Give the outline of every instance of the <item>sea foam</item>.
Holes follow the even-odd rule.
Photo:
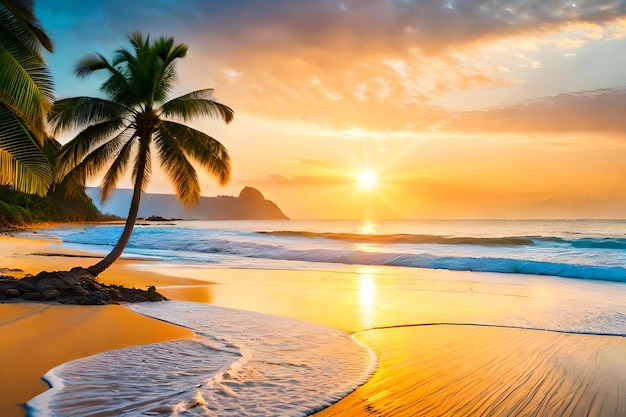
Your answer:
[[[158,303],[132,305],[131,309],[139,313],[193,329],[198,334],[197,338],[124,348],[73,361],[52,369],[44,378],[52,388],[27,403],[30,416],[256,416],[260,415],[291,416],[308,415],[337,401],[366,381],[374,370],[375,359],[371,351],[348,336],[336,330],[296,320],[198,303],[169,301]]]

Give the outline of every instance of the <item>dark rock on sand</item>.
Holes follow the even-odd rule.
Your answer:
[[[28,276],[19,280],[9,276],[0,276],[0,300],[51,301],[66,304],[95,305],[116,304],[120,302],[129,302],[133,303],[142,302],[160,301],[167,300],[153,286],[145,290],[114,285],[106,285],[96,281],[95,277],[85,268],[75,268],[69,271],[42,272],[34,276]]]
[[[14,288],[8,288],[4,290],[3,294],[8,298],[16,298],[20,296],[20,291]]]

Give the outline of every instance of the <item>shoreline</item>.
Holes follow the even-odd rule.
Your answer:
[[[0,330],[3,336],[0,345],[0,414],[4,417],[24,417],[27,411],[21,405],[31,398],[47,389],[48,385],[41,379],[49,369],[66,362],[106,351],[134,345],[148,344],[191,337],[195,334],[187,329],[137,314],[122,305],[88,306],[66,305],[55,303],[4,300],[0,305]],[[91,253],[48,247],[53,241],[15,236],[0,235],[0,251],[3,255],[0,266],[0,273],[20,278],[27,274],[35,274],[42,271],[68,270],[76,266],[89,266],[97,256]],[[119,261],[99,277],[102,283],[123,283],[127,286],[146,287],[155,283],[161,285],[172,280],[139,271],[131,271],[127,266],[137,261],[124,259]],[[181,279],[182,283],[191,284],[197,281]]]
[[[370,330],[375,327],[432,322],[496,322],[509,323],[517,317],[538,320],[556,314],[564,317],[580,308],[580,301],[567,301],[579,295],[563,294],[563,279],[541,276],[534,285],[521,286],[511,276],[436,270],[402,270],[408,281],[391,268],[355,267],[334,271],[227,269],[160,263],[147,260],[122,259],[100,276],[103,282],[137,286],[155,285],[167,298],[201,302],[300,319],[355,334],[356,339],[372,348],[379,360],[379,367],[372,379],[340,401],[314,415],[321,417],[336,415],[412,415],[446,401],[437,392],[441,390],[456,397],[460,416],[463,407],[495,407],[494,399],[519,411],[524,393],[535,392],[555,409],[566,404],[567,396],[560,386],[577,392],[579,407],[591,415],[614,416],[626,414],[626,382],[618,377],[626,374],[626,338],[620,337],[560,334],[520,329],[496,329],[454,325]],[[74,253],[77,257],[49,256],[50,252],[66,251],[47,248],[49,242],[0,236],[0,250],[6,248],[3,267],[21,265],[24,273],[38,272],[53,265],[58,269],[94,261],[86,253]],[[31,310],[23,304],[0,304],[0,331],[17,340],[29,340],[29,358],[38,363],[37,348],[58,351],[57,365],[67,361],[70,353],[62,345],[57,349],[35,329],[22,326],[7,327],[11,317],[23,317],[45,328],[51,326],[51,316]],[[626,292],[625,286],[576,282],[581,297],[610,299],[622,306]],[[126,317],[113,315],[106,320],[97,314],[89,318],[80,313],[74,321],[87,324],[86,329],[124,323]],[[15,386],[18,391],[42,387],[40,378],[47,369],[37,376],[32,373],[28,381],[17,379],[3,372],[1,376]],[[88,346],[71,330],[63,339],[84,354],[109,346],[101,342]],[[66,306],[56,306],[54,321],[63,324],[77,315]],[[0,411],[7,407],[7,417],[23,416],[25,412],[2,395]],[[24,349],[11,344],[0,358],[23,356]],[[576,374],[588,387],[568,378],[568,385],[558,385],[553,378]],[[145,344],[121,335],[117,342],[129,344]],[[173,337],[167,328],[156,331],[160,336]],[[504,388],[490,387],[494,379],[501,382]],[[487,398],[481,393],[494,389],[498,392]],[[540,359],[531,370],[527,365],[533,358]],[[438,407],[437,412],[446,415],[451,410]],[[626,314],[626,308],[614,309],[615,314]],[[77,307],[77,309],[100,309],[108,307]],[[540,376],[554,382],[542,384]],[[531,383],[524,384],[524,374]],[[610,381],[611,386],[597,382]]]
[[[104,306],[75,306],[23,303],[0,304],[0,329],[3,335],[3,339],[0,345],[0,366],[2,370],[0,381],[0,415],[7,417],[26,415],[22,405],[28,400],[46,390],[48,386],[41,378],[49,369],[66,362],[106,351],[137,344],[146,344],[192,337],[194,333],[181,327],[151,319],[132,312],[123,306],[110,305]]]

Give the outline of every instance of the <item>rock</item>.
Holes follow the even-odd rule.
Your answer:
[[[80,305],[104,305],[108,304],[108,300],[104,300],[96,296],[90,295],[80,299],[78,303]]]
[[[256,203],[265,201],[263,194],[258,190],[252,187],[245,186],[241,191],[237,198],[246,203]]]
[[[165,297],[156,291],[156,288],[152,286],[153,287],[149,287],[146,296],[151,302],[160,301],[164,301]]]
[[[54,289],[48,289],[43,291],[42,290],[41,294],[45,300],[53,300],[58,298],[61,294],[58,290]]]
[[[141,294],[136,294],[134,295],[133,295],[130,301],[136,303],[144,302],[148,302],[149,300],[148,298]]]
[[[15,287],[20,290],[21,293],[36,292],[37,292],[37,288],[28,281],[24,279],[21,280],[17,280],[15,284]]]
[[[38,301],[42,299],[42,297],[40,293],[36,292],[29,292],[22,294],[21,297],[23,300],[32,301]]]
[[[60,290],[65,288],[68,286],[61,280],[57,276],[52,276],[44,280],[41,280],[35,284],[35,288],[40,292],[45,290],[52,289]]]
[[[145,290],[114,285],[106,285],[99,282],[85,268],[75,268],[69,271],[42,272],[34,276],[28,276],[20,280],[5,276],[0,276],[0,299],[21,299],[31,301],[52,301],[64,304],[94,305],[115,304],[122,302],[142,302],[167,300],[152,286]]]
[[[103,287],[92,278],[85,278],[80,281],[82,287],[86,289],[89,289],[98,291],[102,290]]]
[[[16,298],[20,296],[20,291],[14,288],[8,288],[3,291],[4,295],[8,298]]]

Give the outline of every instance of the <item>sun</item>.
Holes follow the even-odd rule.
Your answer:
[[[358,184],[360,188],[368,190],[375,188],[378,183],[378,176],[375,172],[371,171],[363,171],[358,174]]]

